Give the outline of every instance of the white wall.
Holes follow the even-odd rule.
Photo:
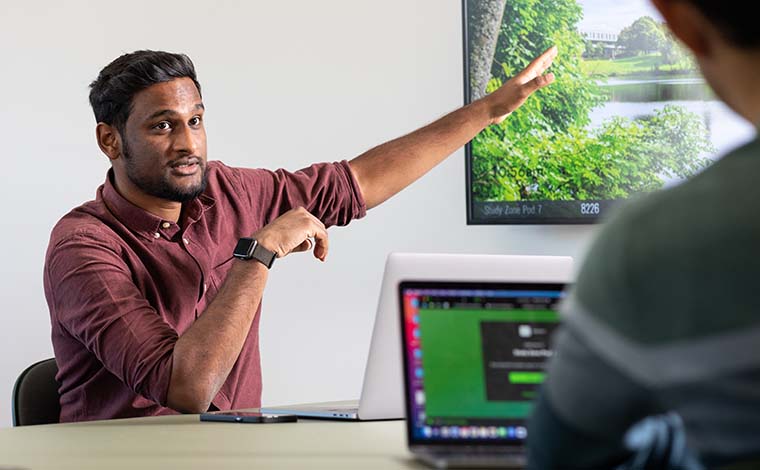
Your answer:
[[[29,363],[52,355],[48,314],[42,288],[42,267],[50,229],[66,211],[92,197],[102,182],[108,165],[94,142],[94,121],[87,99],[87,86],[105,64],[122,53],[147,48],[186,52],[194,60],[203,86],[210,157],[232,165],[296,169],[314,161],[350,158],[370,147],[418,127],[463,103],[460,0],[184,1],[1,1],[0,6],[0,133],[3,151],[0,196],[4,206],[1,231],[0,298],[0,426],[10,425],[10,392],[16,376]],[[262,332],[265,404],[358,398],[385,255],[391,251],[465,252],[582,255],[594,230],[587,226],[490,226],[466,226],[464,160],[461,150],[420,182],[348,228],[331,229],[331,254],[324,266],[306,256],[292,256],[276,264],[265,294]]]

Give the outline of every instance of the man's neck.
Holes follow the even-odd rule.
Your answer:
[[[115,188],[118,193],[128,201],[138,207],[164,220],[174,222],[178,222],[182,211],[182,203],[168,200],[146,194],[140,190],[129,181],[115,175],[113,182]]]

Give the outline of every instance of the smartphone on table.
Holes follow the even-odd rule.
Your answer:
[[[219,422],[254,423],[274,423],[297,422],[297,416],[290,414],[265,414],[257,412],[231,411],[218,411],[203,413],[200,416],[200,421]]]

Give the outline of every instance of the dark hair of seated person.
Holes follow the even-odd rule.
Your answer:
[[[686,0],[694,5],[725,35],[726,39],[738,47],[751,49],[760,47],[760,28],[758,28],[756,15],[751,12],[755,10],[751,6],[754,2],[737,2],[729,0]]]

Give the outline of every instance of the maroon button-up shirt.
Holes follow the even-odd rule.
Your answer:
[[[117,193],[109,176],[97,192],[97,198],[69,212],[53,229],[44,268],[44,287],[51,317],[52,339],[57,363],[62,422],[170,414],[176,412],[166,407],[174,344],[213,300],[231,267],[231,255],[239,237],[247,237],[293,207],[303,206],[327,225],[344,225],[366,213],[365,203],[347,162],[316,164],[297,172],[231,168],[219,162],[208,162],[208,187],[202,195],[184,205],[179,223],[168,222],[131,204]],[[260,306],[241,352],[228,377],[212,403],[219,409],[259,407],[262,387],[258,336]]]

